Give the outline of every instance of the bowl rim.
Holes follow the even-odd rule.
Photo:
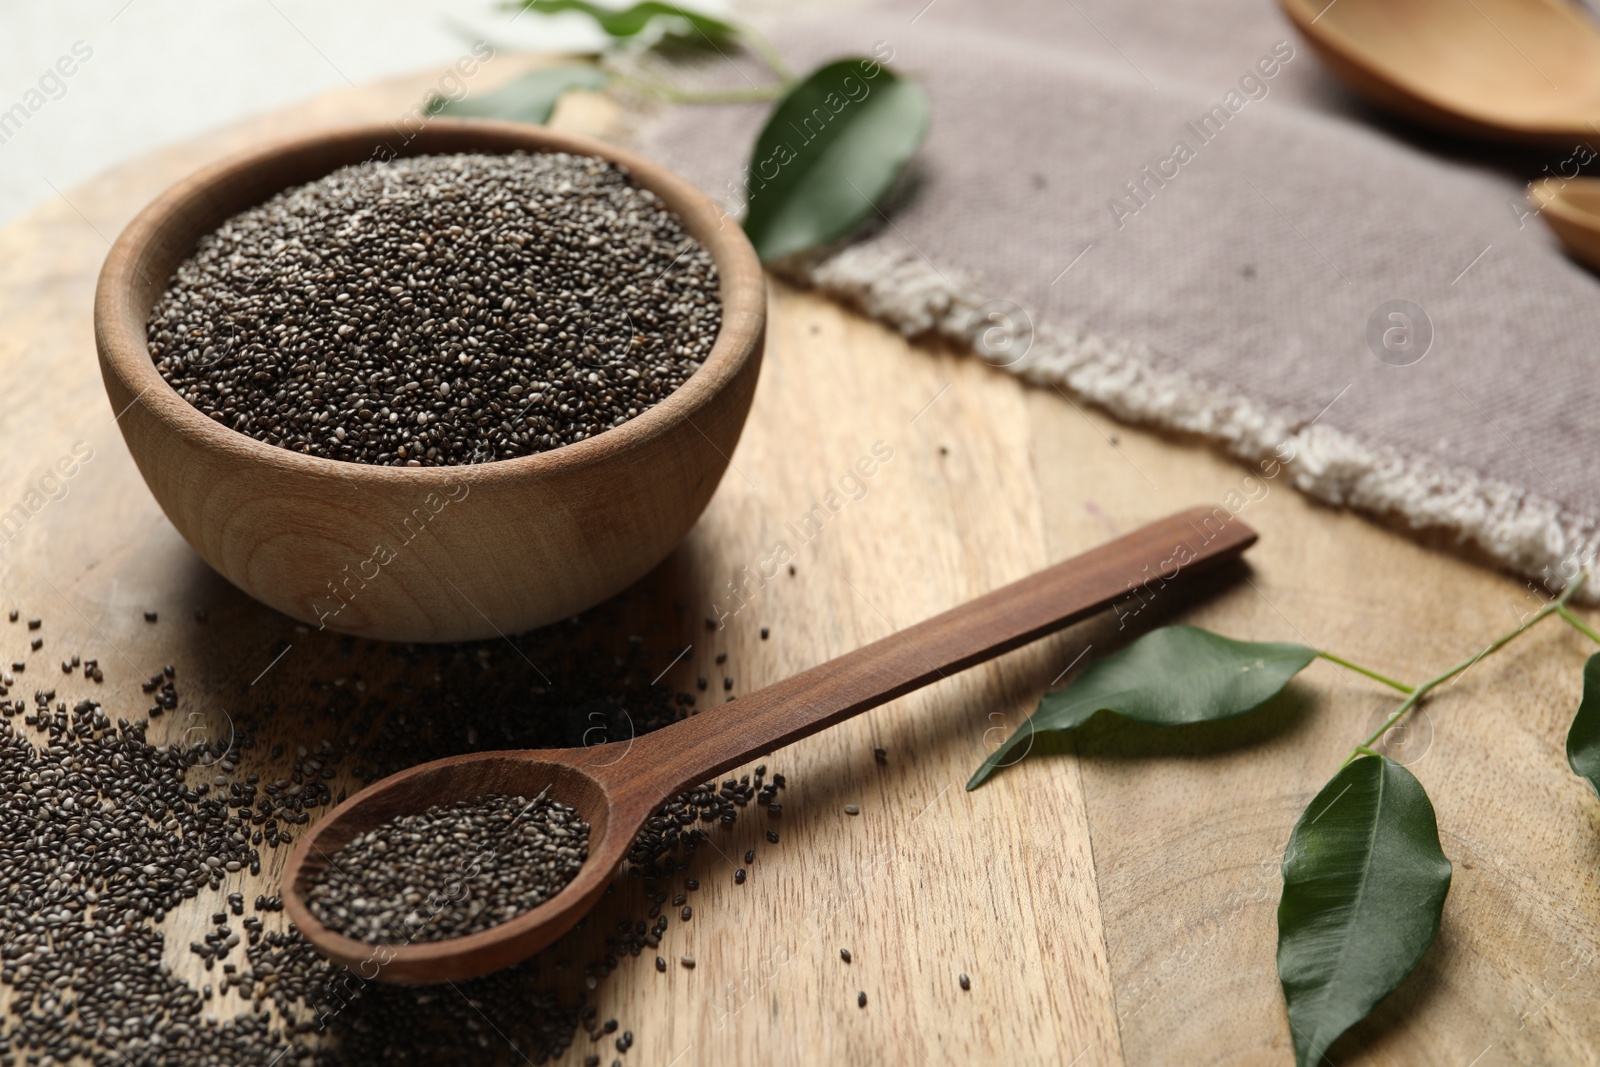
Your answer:
[[[398,152],[391,147],[397,130],[392,125],[367,123],[340,125],[266,141],[208,165],[166,189],[131,220],[112,245],[98,278],[94,303],[95,341],[112,404],[118,406],[112,380],[131,398],[114,413],[119,423],[130,406],[143,402],[157,421],[202,450],[230,452],[289,474],[425,490],[466,483],[487,487],[534,477],[573,474],[656,440],[685,421],[699,430],[694,420],[761,350],[765,327],[765,286],[761,263],[741,227],[704,192],[661,164],[596,139],[523,123],[484,119],[434,118],[413,133]],[[353,157],[324,171],[364,162],[357,149],[369,149],[368,160],[387,147],[391,158],[478,151],[490,154],[557,151],[603,158],[624,167],[636,183],[656,194],[711,257],[717,269],[722,318],[711,351],[685,382],[644,413],[582,441],[523,456],[470,464],[409,467],[330,459],[272,445],[213,420],[180,396],[158,371],[148,348],[144,314],[137,313],[141,285],[150,287],[152,305],[171,281],[170,273],[157,287],[140,266],[153,245],[176,231],[185,250],[172,263],[173,270],[192,253],[196,241],[245,207],[235,208],[204,227],[192,221],[215,191],[247,172],[290,156],[309,157],[347,147]],[[317,178],[291,178],[264,195],[259,203],[283,190]]]

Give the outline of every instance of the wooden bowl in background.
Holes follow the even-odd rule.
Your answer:
[[[1542,146],[1569,154],[1596,134],[1592,119],[1600,105],[1600,31],[1581,4],[1564,0],[1279,0],[1280,6],[1329,69],[1355,91],[1376,106],[1452,134],[1494,141]]]
[[[395,128],[379,125],[324,132],[273,143],[209,167],[170,189],[138,215],[116,241],[99,276],[94,315],[97,350],[107,392],[133,459],[168,518],[208,564],[256,599],[310,624],[368,637],[412,641],[465,640],[526,630],[579,612],[628,586],[666,557],[696,521],[724,473],[749,411],[760,367],[765,325],[765,285],[757,256],[740,229],[689,183],[656,164],[596,141],[517,123],[434,119],[399,146]],[[332,461],[265,444],[211,420],[181,398],[156,371],[146,343],[145,325],[151,308],[199,239],[236,213],[343,166],[392,155],[520,150],[592,154],[624,165],[637,183],[657,194],[712,256],[719,272],[722,317],[719,335],[704,365],[661,403],[623,425],[576,444],[521,458],[465,466],[405,468]]]

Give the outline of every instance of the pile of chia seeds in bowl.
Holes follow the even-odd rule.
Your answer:
[[[271,445],[334,460],[396,466],[447,466],[516,458],[579,442],[643,414],[683,384],[710,354],[721,322],[717,272],[710,255],[655,194],[633,182],[624,168],[596,156],[518,152],[421,156],[345,167],[234,216],[200,241],[148,315],[147,339],[156,368],[181,397],[218,423]]]

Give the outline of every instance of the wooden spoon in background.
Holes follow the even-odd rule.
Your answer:
[[[1563,179],[1547,178],[1530,184],[1527,199],[1574,258],[1594,270],[1600,271],[1600,179],[1590,178]]]
[[[607,885],[648,816],[670,797],[740,764],[1075,622],[1131,595],[1133,588],[1161,589],[1181,575],[1233,558],[1256,541],[1249,525],[1219,509],[1194,508],[1157,521],[1092,550],[766,688],[639,738],[585,748],[487,752],[441,759],[385,778],[344,801],[300,838],[283,875],[283,898],[291,920],[317,951],[369,979],[398,984],[423,984],[470,978],[516,963],[551,943],[584,916]],[[326,927],[308,909],[303,890],[329,868],[338,876],[338,851],[358,835],[398,816],[495,792],[531,797],[548,788],[552,797],[575,807],[590,825],[589,856],[575,878],[554,897],[523,915],[479,933],[444,941],[374,944],[357,941]]]
[[[1600,139],[1600,27],[1579,5],[1562,0],[1279,0],[1284,11],[1330,69],[1371,103],[1449,132],[1504,142],[1542,144],[1571,151],[1578,142]]]

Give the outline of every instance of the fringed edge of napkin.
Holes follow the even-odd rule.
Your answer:
[[[1031,341],[1024,355],[988,361],[1035,384],[1061,388],[1127,422],[1200,436],[1258,471],[1270,470],[1316,500],[1357,510],[1401,529],[1453,535],[1463,549],[1548,590],[1559,589],[1582,568],[1589,574],[1578,600],[1600,603],[1595,557],[1600,548],[1600,521],[1569,512],[1555,502],[1512,485],[1375,446],[1311,419],[1288,420],[1245,398],[1199,383],[1182,374],[1155,369],[1146,347],[1038,322],[1027,309],[997,301],[959,273],[934,266],[917,252],[870,240],[789,260],[778,268],[785,276],[849,304],[909,337],[935,336],[974,354],[985,352],[986,332],[994,328],[985,310],[1001,305],[1024,319]]]

